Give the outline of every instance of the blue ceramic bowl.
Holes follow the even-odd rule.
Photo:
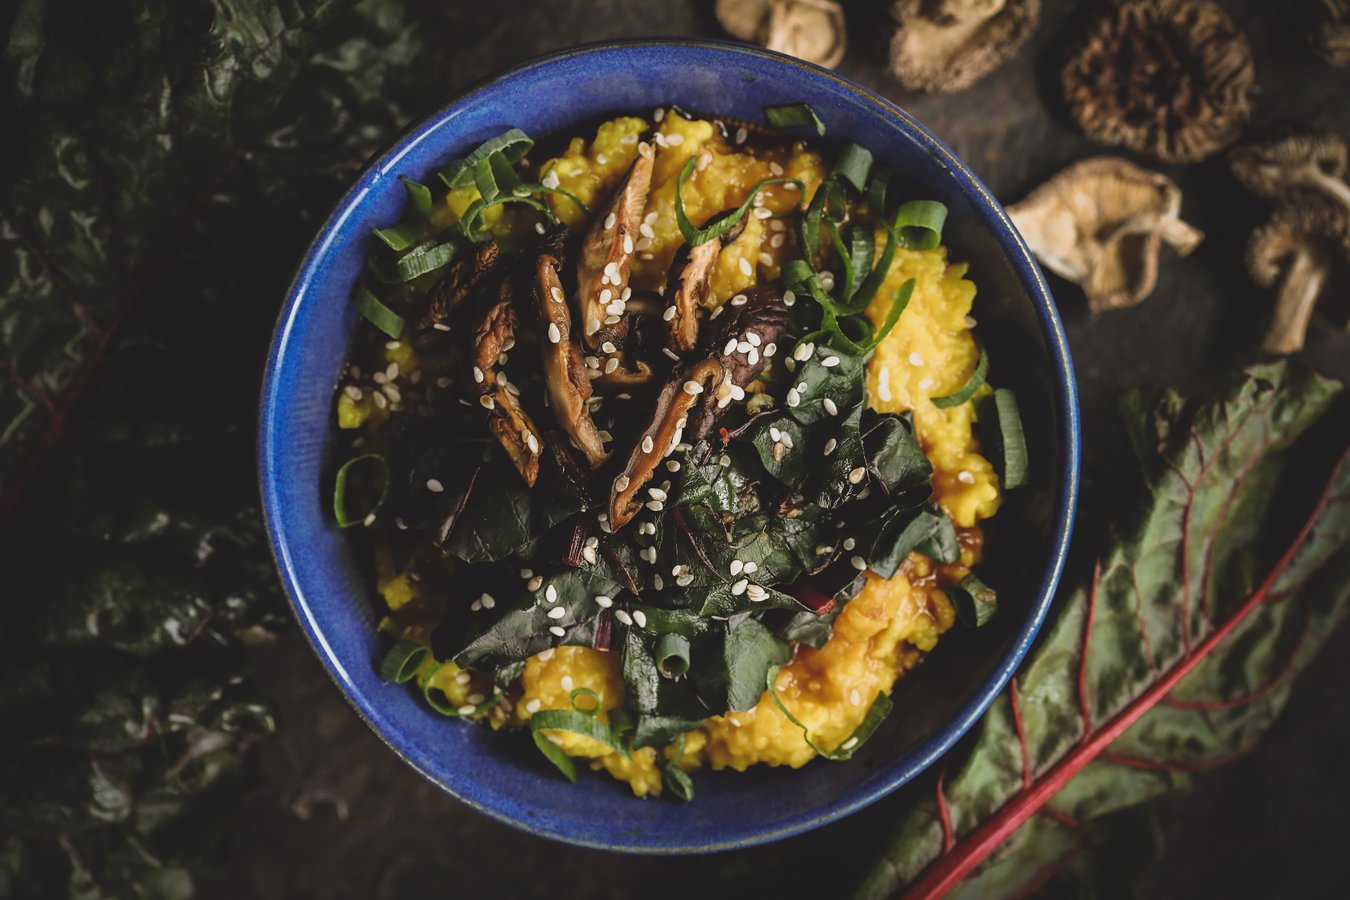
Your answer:
[[[739,45],[683,40],[614,43],[573,49],[530,62],[473,88],[411,129],[367,167],[316,236],[284,302],[264,376],[259,445],[261,489],[274,557],[300,624],[326,668],[366,723],[405,761],[455,797],[490,816],[533,833],[586,846],[641,853],[695,853],[750,846],[799,833],[847,815],[893,791],[932,764],[975,722],[1014,672],[1043,620],[1062,569],[1078,488],[1079,440],[1074,380],[1064,333],[1041,272],[1001,207],[962,161],[897,106],[827,71],[787,57]],[[1034,466],[1032,486],[1012,494],[988,529],[986,579],[1000,590],[1001,608],[995,622],[977,631],[954,630],[919,670],[896,686],[894,713],[860,754],[847,764],[817,760],[800,770],[757,767],[745,773],[699,773],[695,802],[639,801],[621,784],[587,772],[574,787],[556,774],[523,734],[503,734],[440,717],[404,687],[383,682],[376,672],[383,642],[376,634],[377,600],[346,540],[333,523],[323,475],[331,470],[333,393],[357,318],[349,299],[375,228],[398,219],[405,200],[398,174],[421,177],[513,125],[537,137],[566,132],[603,116],[673,104],[695,112],[760,121],[764,105],[807,101],[828,125],[828,138],[854,140],[905,177],[912,197],[941,200],[950,210],[945,237],[955,259],[968,260],[979,292],[974,311],[994,364],[990,378],[1019,392]]]

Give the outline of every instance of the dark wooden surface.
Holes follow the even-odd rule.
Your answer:
[[[668,860],[619,857],[550,843],[496,824],[443,795],[396,759],[352,713],[295,632],[256,652],[256,673],[281,706],[282,731],[256,749],[252,762],[258,785],[246,796],[229,864],[203,891],[211,897],[616,897],[840,896],[877,852],[910,795],[901,793],[839,824],[777,845],[703,859]],[[1144,882],[1149,897],[1291,895],[1328,893],[1350,826],[1345,800],[1350,794],[1350,632],[1334,637],[1295,690],[1289,708],[1260,748],[1245,759],[1199,778],[1193,791],[1164,800],[1159,807],[1165,849]],[[1136,309],[1093,319],[1076,287],[1051,278],[1077,364],[1084,414],[1087,505],[1081,515],[1086,532],[1098,527],[1126,452],[1115,426],[1112,399],[1121,388],[1146,381],[1196,391],[1254,358],[1271,300],[1249,282],[1240,262],[1246,236],[1269,211],[1230,179],[1220,157],[1185,169],[1161,167],[1185,189],[1184,216],[1208,235],[1198,251],[1184,260],[1165,251],[1158,290]],[[1017,58],[967,92],[950,97],[909,95],[884,74],[883,2],[850,2],[851,49],[839,72],[896,100],[964,157],[1003,201],[1013,202],[1070,161],[1106,151],[1080,136],[1059,103],[1057,72],[1074,19],[1093,5],[1046,1],[1041,26]],[[652,35],[720,36],[708,2],[581,0],[462,2],[422,3],[437,40],[425,77],[444,83],[446,97],[467,83],[535,54],[586,41]],[[1283,125],[1318,127],[1350,137],[1350,69],[1335,70],[1312,57],[1302,40],[1307,15],[1317,3],[1223,2],[1247,33],[1255,52],[1258,90],[1250,135]],[[1350,337],[1343,331],[1350,289],[1343,278],[1312,330],[1305,359],[1328,374],[1350,377]]]

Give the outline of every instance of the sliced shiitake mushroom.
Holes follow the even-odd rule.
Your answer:
[[[466,383],[481,405],[489,411],[488,429],[498,440],[526,484],[533,487],[539,473],[541,445],[539,437],[540,431],[521,405],[516,390],[499,367],[499,360],[514,346],[518,323],[511,280],[503,278],[499,283],[497,292],[485,305],[471,332],[472,343],[469,348],[470,376]]]
[[[582,326],[582,338],[589,349],[594,350],[607,341],[622,345],[626,330],[623,326],[626,295],[631,265],[651,183],[654,154],[649,145],[640,143],[638,156],[606,209],[599,214],[583,241],[577,271],[578,305]]]
[[[676,353],[689,352],[697,346],[699,325],[698,314],[709,298],[711,278],[721,250],[736,239],[745,228],[746,220],[744,216],[725,234],[695,246],[685,243],[678,250],[669,270],[666,291],[667,305],[662,314],[666,324],[667,344]],[[729,210],[708,223],[707,227],[735,212]]]
[[[598,468],[607,457],[600,434],[592,419],[588,402],[593,392],[581,351],[573,337],[570,313],[559,274],[561,263],[558,257],[548,251],[538,255],[533,295],[540,333],[538,342],[543,366],[543,375],[552,412],[562,428],[586,457],[592,468]]]
[[[501,255],[499,245],[494,241],[490,240],[476,246],[472,257],[462,257],[452,262],[445,273],[429,290],[426,309],[416,325],[416,333],[420,343],[434,339],[437,334],[450,331],[453,314],[473,292],[481,284],[496,270]]]
[[[773,285],[763,285],[733,296],[723,308],[721,328],[709,329],[708,352],[723,370],[724,375],[712,392],[693,412],[687,425],[694,440],[703,439],[710,433],[718,415],[734,401],[745,398],[745,390],[767,366],[777,351],[777,345],[786,327],[788,315],[781,288]]]
[[[609,507],[610,526],[616,530],[627,524],[648,503],[662,503],[660,499],[642,500],[638,494],[651,479],[656,469],[681,441],[689,415],[702,398],[712,392],[723,379],[723,367],[716,359],[708,358],[677,372],[663,388],[658,396],[650,419],[640,435],[623,469],[613,482]]]

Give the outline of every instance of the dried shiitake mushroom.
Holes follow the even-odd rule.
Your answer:
[[[1216,4],[1205,0],[1115,0],[1091,25],[1083,42],[1073,50],[1061,77],[1069,109],[1088,137],[1107,144],[1124,146],[1170,163],[1186,163],[1201,160],[1234,141],[1250,116],[1248,94],[1254,79],[1252,56],[1246,37]]]
[[[1147,297],[1156,285],[1158,256],[1163,241],[1185,256],[1201,242],[1203,234],[1180,219],[1181,191],[1170,179],[1120,158],[1100,157],[1077,162],[1031,193],[1026,199],[1008,208],[1008,213],[1037,258],[1050,270],[1082,286],[1093,312],[1134,306]]]
[[[1310,42],[1314,51],[1322,58],[1333,65],[1342,66],[1350,65],[1350,0],[1321,0],[1327,17],[1315,27],[1310,37]]]
[[[1262,197],[1278,199],[1293,191],[1308,190],[1321,192],[1350,210],[1350,187],[1343,179],[1347,166],[1347,149],[1345,143],[1335,135],[1315,134],[1295,134],[1267,142],[1245,145],[1233,150],[1229,157],[1231,171],[1245,187]]]
[[[1280,206],[1268,222],[1254,231],[1249,241],[1245,260],[1249,273],[1263,288],[1278,285],[1275,309],[1262,348],[1271,353],[1290,354],[1302,349],[1313,310],[1337,257],[1350,255],[1350,216],[1344,207],[1318,199],[1306,198],[1300,202],[1288,202]]]
[[[840,4],[831,0],[717,0],[715,7],[716,16],[724,29],[734,37],[829,68],[836,66],[842,60],[846,46],[846,32],[844,14]]]
[[[892,7],[892,15],[899,27],[890,41],[889,69],[905,88],[924,92],[953,92],[965,89],[1010,58],[1032,33],[1039,18],[1040,0],[897,0]]]

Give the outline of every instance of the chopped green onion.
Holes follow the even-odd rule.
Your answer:
[[[685,752],[686,736],[681,734],[677,741],[675,754],[662,765],[662,776],[664,787],[679,799],[687,802],[693,799],[694,789],[692,781],[688,774],[681,769],[678,764]]]
[[[857,289],[865,282],[873,267],[876,243],[875,231],[870,225],[858,224],[851,227],[847,233],[850,251],[847,255],[849,264],[846,270],[846,281],[850,286],[843,296],[846,301],[851,300]]]
[[[690,668],[690,641],[680,634],[668,633],[660,636],[655,646],[655,657],[657,668],[663,676],[673,679],[685,675]]]
[[[401,337],[405,324],[404,319],[378,299],[373,293],[363,286],[357,286],[354,298],[355,304],[359,313],[381,331],[391,338],[396,340]]]
[[[930,250],[940,246],[942,230],[948,213],[946,205],[936,201],[918,200],[903,203],[897,212],[894,227],[902,244],[909,249]]]
[[[742,204],[729,214],[717,216],[702,228],[695,228],[688,218],[682,198],[683,188],[693,171],[696,164],[696,157],[691,157],[685,164],[677,178],[675,198],[675,208],[677,225],[686,242],[693,248],[709,241],[720,237],[734,227],[750,208],[754,198],[761,189],[774,184],[796,184],[804,190],[802,181],[792,178],[769,178],[760,180],[750,190]]]
[[[909,302],[916,284],[915,279],[911,278],[902,284],[893,297],[891,306],[881,327],[872,337],[866,348],[868,350],[874,349],[892,331]]]
[[[570,690],[569,699],[573,710],[591,715],[599,715],[601,700],[597,692],[589,688],[581,687]],[[578,697],[585,697],[591,701],[591,706],[583,707],[578,701]]]
[[[975,574],[969,573],[949,593],[957,618],[964,625],[971,627],[981,627],[991,620],[997,611],[996,592],[983,583]]]
[[[873,166],[871,176],[866,192],[866,201],[870,211],[879,220],[884,220],[886,216],[887,197],[892,175],[890,169],[880,166]]]
[[[1001,479],[1001,485],[1006,491],[1026,485],[1029,475],[1029,458],[1015,394],[1009,389],[1001,388],[975,401],[978,427],[985,449]]]
[[[379,668],[380,676],[387,681],[397,683],[405,683],[413,678],[428,652],[428,647],[424,644],[415,641],[404,639],[395,644],[387,653]]]
[[[830,177],[833,179],[842,178],[850,183],[860,192],[866,191],[868,183],[868,176],[872,166],[873,157],[870,151],[854,143],[850,143],[845,148],[835,165]]]
[[[336,522],[341,529],[369,522],[382,506],[387,496],[389,487],[389,476],[388,467],[384,457],[376,452],[355,457],[342,465],[336,473],[333,506]],[[366,461],[375,461],[379,463],[382,480],[381,491],[373,507],[365,512],[353,515],[349,511],[346,497],[349,474],[354,467]]]
[[[570,781],[575,782],[576,778],[575,766],[571,758],[543,732],[549,730],[568,731],[597,741],[626,757],[630,756],[629,750],[615,734],[610,724],[599,719],[598,712],[585,712],[574,710],[543,710],[532,715],[530,721],[532,736],[541,753]]]
[[[965,383],[954,393],[941,397],[932,398],[932,403],[939,408],[945,409],[958,406],[968,401],[985,382],[988,366],[988,358],[983,346],[977,343],[980,353],[979,359],[974,371]]]
[[[374,234],[394,251],[402,251],[418,243],[425,235],[430,225],[432,203],[431,190],[424,185],[405,177],[399,176],[408,193],[408,205],[403,217],[397,225],[380,229],[374,229]]]
[[[860,313],[870,304],[890,270],[898,243],[898,239],[893,229],[887,229],[887,240],[880,257],[849,300],[847,312]]]
[[[767,676],[767,690],[773,703],[787,719],[801,730],[804,740],[810,748],[823,758],[834,761],[843,761],[851,758],[864,743],[871,737],[893,708],[893,701],[883,692],[878,692],[861,723],[849,737],[845,739],[832,751],[825,751],[811,740],[807,726],[792,714],[783,703],[777,692],[775,682],[781,666],[774,666],[769,669]]]
[[[786,129],[802,127],[813,127],[819,136],[824,136],[826,132],[825,126],[812,107],[804,103],[765,106],[763,112],[766,120],[770,126],[780,129]]]
[[[520,204],[529,206],[542,213],[550,223],[557,221],[547,205],[529,196],[521,196],[513,194],[502,194],[488,201],[476,200],[471,204],[460,221],[456,223],[456,229],[468,240],[476,243],[487,239],[489,234],[479,230],[483,214],[490,208],[510,204]]]
[[[533,140],[520,130],[513,127],[502,134],[488,140],[462,159],[451,162],[440,174],[442,181],[451,189],[462,187],[474,182],[475,178],[475,167],[482,161],[494,155],[500,155],[509,163],[518,163],[533,146]]]
[[[400,282],[407,282],[448,265],[456,256],[458,248],[454,241],[437,242],[429,241],[412,249],[398,259],[396,266]]]

